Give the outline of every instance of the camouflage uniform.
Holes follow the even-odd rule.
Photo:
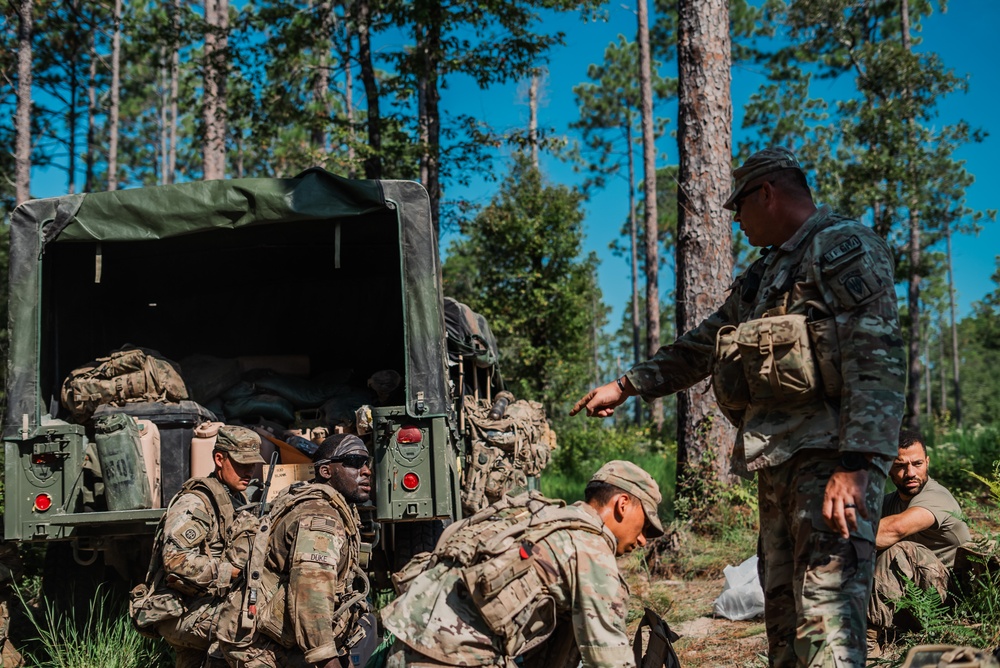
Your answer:
[[[222,644],[229,665],[240,667],[310,667],[340,656],[346,661],[346,651],[357,628],[357,610],[339,610],[345,599],[357,591],[368,591],[366,582],[356,587],[355,578],[364,577],[356,572],[359,540],[357,511],[352,507],[353,526],[346,526],[339,512],[325,499],[312,497],[297,503],[275,522],[267,543],[263,582],[275,581],[283,588],[283,602],[273,610],[276,629],[257,629],[252,642],[244,644]],[[325,483],[309,483],[323,488],[326,493],[339,496],[338,492]],[[295,492],[308,495],[308,488],[295,486]],[[282,601],[281,596],[273,595],[273,601]]]
[[[905,368],[895,297],[892,259],[885,242],[866,227],[821,207],[782,245],[770,248],[735,282],[725,303],[702,323],[627,372],[628,380],[647,401],[688,388],[715,372],[717,334],[724,328],[764,317],[798,314],[806,316],[816,358],[839,373],[838,379],[824,373],[821,385],[837,387],[834,397],[820,389],[786,401],[754,401],[728,413],[738,426],[732,469],[743,476],[758,472],[761,532],[759,550],[771,666],[865,665],[865,606],[871,586],[875,534],[889,462],[894,458],[903,407]],[[868,521],[858,516],[858,528],[847,541],[830,531],[822,517],[822,508],[826,483],[844,452],[872,455],[866,499]],[[769,149],[753,156],[734,174],[736,185],[729,207],[749,181],[778,170],[799,167],[793,156],[782,149]],[[746,382],[742,370],[736,380]]]
[[[233,569],[242,567],[248,555],[249,544],[240,549],[230,544],[228,528],[244,522],[254,522],[245,510],[238,515],[236,509],[247,504],[242,493],[234,491],[213,476],[204,479],[204,485],[220,494],[229,493],[229,504],[219,504],[204,491],[196,489],[184,490],[169,505],[164,517],[162,563],[167,585],[185,595],[184,613],[179,619],[163,621],[155,628],[177,653],[177,668],[185,668],[206,665],[225,666],[224,660],[215,656],[206,660],[206,654],[213,650],[215,625],[218,610],[231,586]],[[264,461],[259,456],[260,438],[248,429],[227,426],[220,429],[216,448],[227,451],[235,458]]]
[[[544,560],[558,577],[548,590],[556,601],[557,625],[555,634],[519,661],[519,666],[552,668],[575,667],[581,657],[584,666],[594,668],[617,668],[635,663],[625,627],[628,590],[620,576],[615,556],[616,540],[589,504],[580,502],[569,507],[579,513],[579,520],[594,526],[601,534],[569,529],[555,531],[537,543]],[[514,666],[514,657],[507,656],[500,640],[490,630],[469,597],[459,587],[460,571],[443,560],[419,576],[405,593],[393,601],[383,612],[384,626],[397,637],[386,667],[430,665],[468,666],[491,665]]]
[[[892,545],[880,552],[876,559],[873,590],[868,609],[869,628],[882,629],[893,627],[904,630],[919,630],[919,623],[909,614],[896,614],[894,601],[902,597],[908,580],[923,590],[936,590],[942,600],[948,600],[949,569],[954,566],[956,550],[961,545],[971,540],[969,529],[961,518],[961,509],[949,491],[931,477],[920,492],[908,501],[903,500],[897,491],[887,496],[883,504],[883,517],[897,514],[911,507],[923,507],[934,515],[934,525]]]

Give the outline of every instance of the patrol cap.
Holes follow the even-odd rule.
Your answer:
[[[591,482],[603,482],[614,486],[632,495],[640,500],[649,526],[644,533],[648,539],[663,535],[664,531],[657,513],[657,508],[662,499],[658,485],[649,473],[634,463],[622,460],[615,460],[607,463],[598,470],[591,478]]]
[[[792,153],[786,149],[779,147],[770,147],[753,154],[739,167],[733,171],[734,185],[732,193],[723,206],[727,210],[735,210],[735,201],[747,184],[755,179],[773,172],[791,168],[799,169],[801,172],[801,167]]]
[[[238,426],[226,425],[219,428],[214,449],[227,452],[234,461],[241,464],[262,464],[266,462],[260,454],[260,447],[261,443],[259,435],[250,429]]]

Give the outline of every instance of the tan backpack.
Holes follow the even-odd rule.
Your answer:
[[[155,402],[172,403],[188,399],[188,392],[179,371],[172,362],[140,349],[132,348],[114,352],[108,357],[100,358],[72,371],[63,384],[61,392],[61,402],[78,424],[89,420],[98,406],[107,404],[117,406],[132,402]]]
[[[392,576],[394,586],[400,595],[408,590],[422,573],[441,562],[459,570],[464,587],[488,627],[498,636],[506,654],[513,657],[533,649],[549,638],[556,628],[556,603],[548,588],[559,579],[559,569],[545,555],[537,543],[557,530],[572,529],[604,536],[602,523],[596,519],[591,521],[575,509],[567,508],[564,501],[548,499],[535,490],[515,497],[506,496],[471,517],[446,527],[433,552],[419,554],[400,571]],[[611,550],[614,544],[605,536]]]

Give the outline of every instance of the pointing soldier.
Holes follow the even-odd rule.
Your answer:
[[[387,668],[407,666],[485,666],[573,668],[581,661],[584,668],[616,668],[634,664],[634,655],[625,627],[628,591],[619,573],[615,559],[663,532],[655,510],[662,499],[657,484],[648,473],[629,461],[612,461],[601,468],[586,487],[586,500],[567,507],[533,493],[506,498],[447,528],[433,553],[423,553],[394,578],[402,592],[383,612],[384,626],[397,637],[389,653]]]
[[[729,296],[715,313],[618,379],[591,391],[575,405],[572,415],[585,408],[588,416],[607,417],[631,395],[650,400],[688,388],[711,375],[720,410],[739,428],[732,460],[735,473],[758,476],[761,529],[759,548],[771,666],[865,665],[865,606],[871,589],[877,527],[888,463],[894,458],[902,412],[905,371],[893,281],[893,262],[886,243],[865,226],[815,205],[804,174],[794,156],[783,148],[769,148],[755,154],[734,171],[735,186],[726,204],[752,245],[764,247],[763,256],[733,283]]]

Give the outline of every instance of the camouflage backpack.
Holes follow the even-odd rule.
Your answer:
[[[507,406],[498,419],[491,416],[492,403],[482,400],[477,401],[471,396],[465,396],[464,411],[472,444],[466,469],[462,495],[463,511],[471,515],[489,504],[498,501],[503,495],[523,491],[527,485],[527,476],[538,476],[547,465],[550,457],[550,451],[556,447],[556,434],[549,426],[544,408],[540,402],[517,400],[508,391],[497,394],[497,400],[504,399]]]
[[[91,417],[98,406],[107,404],[118,406],[131,402],[177,402],[188,399],[188,392],[178,370],[173,363],[148,351],[133,348],[114,352],[108,357],[100,358],[72,371],[63,384],[61,391],[61,402],[76,422],[83,423]]]
[[[274,526],[298,504],[311,500],[323,500],[336,510],[345,527],[348,540],[347,548],[354,579],[338,582],[338,606],[331,621],[338,646],[351,647],[364,636],[364,629],[356,622],[367,611],[368,579],[360,565],[361,547],[358,512],[330,485],[296,482],[273,500],[269,511],[260,521],[240,585],[231,590],[220,611],[217,632],[220,642],[232,648],[245,648],[253,643],[255,632],[259,631],[285,648],[296,646],[294,630],[288,623],[288,580],[283,574],[275,573],[266,567],[270,537]],[[351,587],[354,581],[361,581],[364,587],[359,591]]]
[[[602,524],[566,506],[565,502],[546,498],[535,490],[515,497],[506,496],[471,517],[446,527],[433,552],[419,554],[400,571],[391,577],[398,594],[405,593],[425,571],[441,563],[460,570],[462,583],[486,624],[500,639],[501,645],[509,657],[522,654],[542,644],[556,629],[556,603],[548,588],[559,579],[559,567],[551,562],[537,543],[557,530],[572,529],[604,536]],[[613,543],[608,539],[609,548],[614,549]]]
[[[245,564],[249,555],[253,536],[256,532],[257,519],[252,513],[235,510],[226,487],[214,477],[188,479],[174,497],[158,523],[152,549],[152,554],[145,581],[132,589],[129,595],[129,615],[137,631],[142,635],[153,638],[160,637],[156,627],[161,622],[183,616],[187,597],[200,594],[182,581],[168,577],[163,568],[162,553],[164,542],[164,527],[169,509],[183,494],[190,493],[199,494],[207,505],[214,507],[220,524],[219,531],[225,538],[227,561],[236,566]]]

